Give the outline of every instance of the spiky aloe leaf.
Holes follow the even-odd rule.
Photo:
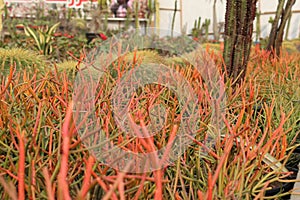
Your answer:
[[[40,34],[38,34],[35,30],[28,26],[24,26],[24,30],[26,35],[29,36],[34,39],[35,42],[37,46],[37,48],[40,52],[42,49],[42,48],[40,40],[41,40],[40,38]]]
[[[25,32],[26,34],[34,39],[38,50],[42,52],[45,55],[47,55],[52,52],[52,42],[53,34],[59,26],[60,22],[59,22],[50,27],[51,28],[46,27],[46,30],[39,29],[36,31],[30,27],[29,26],[25,26]]]
[[[59,26],[60,24],[60,22],[59,22],[55,24],[46,31],[46,37],[47,35],[46,40],[45,42],[48,43],[50,42],[53,36],[53,32],[54,34],[56,30]]]

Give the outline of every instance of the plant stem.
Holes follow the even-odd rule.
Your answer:
[[[177,9],[177,0],[175,0],[175,4],[173,16],[172,21],[171,36],[172,38],[174,33],[175,20]]]

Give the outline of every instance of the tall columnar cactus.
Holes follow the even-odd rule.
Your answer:
[[[147,26],[151,25],[154,26],[152,23],[153,23],[152,19],[153,15],[155,12],[155,1],[149,0],[148,3],[148,10],[147,17],[149,21],[148,20]]]
[[[228,76],[232,78],[238,83],[244,78],[249,58],[252,41],[253,25],[255,17],[256,11],[256,6],[257,0],[227,0],[226,6],[225,25],[225,31],[224,52],[223,54]]]
[[[139,15],[138,17],[139,9],[139,2],[136,0],[134,1],[134,5],[135,19],[135,26],[138,30],[139,26]]]
[[[201,17],[199,17],[197,21],[196,19],[194,23],[194,28],[192,30],[192,36],[195,38],[199,37],[199,36],[201,33]]]
[[[159,8],[160,8],[159,0],[155,0],[155,16],[156,26],[159,30],[160,24],[160,12]]]
[[[261,15],[261,11],[258,11],[256,14],[256,41],[257,43],[260,39],[261,30],[260,19]]]
[[[216,9],[217,0],[214,0],[213,7],[213,31],[214,39],[217,41],[219,41],[220,37],[220,34],[218,29],[217,14],[217,7]]]
[[[292,14],[292,12],[290,12],[290,14],[288,18],[287,26],[286,27],[285,40],[288,40],[289,31],[291,22]]]
[[[4,7],[5,5],[3,0],[0,0],[0,35],[3,35],[1,34],[2,32],[3,24],[2,20],[2,16],[4,11]]]
[[[267,49],[268,50],[273,52],[274,49],[278,57],[280,55],[280,51],[282,44],[285,26],[288,21],[289,17],[290,17],[292,8],[296,1],[297,0],[279,0],[274,21],[272,23],[272,27],[270,33]]]
[[[210,19],[205,19],[205,22],[203,23],[203,27],[205,31],[205,40],[208,40],[209,31],[210,21],[211,23]]]

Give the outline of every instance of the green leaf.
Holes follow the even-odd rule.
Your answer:
[[[28,26],[24,26],[25,34],[31,37],[35,40],[38,50],[42,50],[40,43],[40,41],[38,35],[33,29]]]

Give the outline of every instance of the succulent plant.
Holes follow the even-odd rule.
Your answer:
[[[4,6],[4,1],[2,0],[0,0],[0,17],[1,15],[0,20],[0,34],[2,31],[2,26],[3,28],[2,19],[2,15],[4,10],[5,4]]]
[[[58,72],[62,73],[66,73],[71,80],[75,78],[78,64],[80,64],[76,61],[72,60],[66,60],[60,63],[56,64],[58,71]]]
[[[128,62],[134,62],[134,57],[136,57],[138,62],[138,60],[140,60],[144,63],[164,63],[164,59],[157,53],[159,52],[148,50],[143,50],[139,51],[133,52],[128,53],[125,57],[125,61]]]
[[[274,20],[268,22],[272,23],[272,27],[270,32],[268,44],[267,49],[268,50],[273,54],[275,49],[276,56],[280,55],[283,40],[284,30],[285,28],[287,23],[289,23],[289,19],[291,14],[292,8],[296,2],[296,0],[292,0],[284,1],[286,0],[282,0],[278,2],[276,13]]]
[[[239,83],[243,79],[245,75],[249,58],[252,41],[253,28],[253,24],[256,12],[256,4],[257,0],[227,0],[226,6],[225,25],[225,32],[224,51],[223,55],[229,78],[230,77],[236,81],[235,83]]]
[[[37,53],[33,51],[20,48],[16,48],[6,49],[0,48],[0,70],[3,75],[5,75],[9,73],[11,66],[15,66],[17,71],[21,71],[26,69],[26,72],[33,72],[35,71],[43,73],[46,68],[46,60],[43,55],[38,55]]]
[[[203,27],[205,31],[205,39],[208,40],[209,30],[210,23],[210,19],[205,19],[205,21],[202,26],[203,26]]]
[[[44,55],[48,55],[52,53],[53,49],[52,42],[53,44],[53,35],[58,27],[59,27],[60,22],[57,23],[50,27],[46,26],[46,28],[45,30],[41,29],[35,30],[29,26],[25,26],[24,30],[25,30],[26,35],[27,35],[34,39],[34,42],[35,40],[37,50]]]

